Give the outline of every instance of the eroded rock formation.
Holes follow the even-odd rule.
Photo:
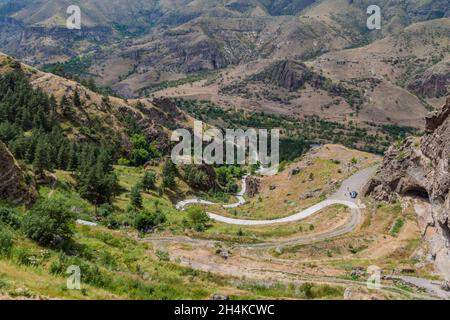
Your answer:
[[[16,203],[24,203],[28,205],[34,202],[37,198],[37,194],[32,179],[25,175],[4,143],[0,142],[0,199],[10,201]]]
[[[245,181],[246,185],[246,193],[248,197],[252,198],[256,196],[260,192],[261,184],[260,179],[250,176],[248,176]]]
[[[276,85],[283,88],[287,89],[291,91],[295,91],[302,87],[305,83],[309,81],[313,78],[314,74],[309,70],[307,66],[302,63],[290,60],[283,60],[274,63],[262,72],[254,76],[253,75],[253,80],[262,81],[268,84]]]
[[[422,209],[418,210],[420,227],[424,237],[429,240],[432,258],[436,261],[436,265],[449,281],[450,279],[450,175],[449,169],[450,165],[450,95],[443,108],[428,115],[426,119],[426,133],[421,139],[415,138],[409,138],[403,145],[390,147],[376,176],[369,182],[364,191],[365,195],[372,195],[375,199],[383,201],[394,201],[400,196],[411,195],[422,200],[422,204],[427,203],[428,207],[422,205]]]
[[[450,60],[448,60],[434,65],[420,74],[416,76],[412,82],[408,85],[408,89],[420,96],[431,97],[442,97],[446,94],[448,85],[450,84]]]

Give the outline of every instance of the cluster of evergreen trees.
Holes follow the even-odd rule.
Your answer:
[[[113,150],[104,146],[87,145],[83,149],[80,156],[81,162],[80,162],[77,174],[78,187],[80,195],[95,204],[110,203],[112,199],[118,192],[118,178],[114,172],[112,164],[113,155]]]
[[[109,203],[118,191],[118,180],[111,165],[116,162],[113,145],[106,145],[99,143],[78,142],[68,139],[60,125],[61,119],[70,120],[73,116],[75,110],[83,110],[83,104],[77,91],[71,96],[64,95],[58,103],[54,96],[50,96],[43,91],[32,87],[27,77],[19,67],[14,71],[0,76],[0,139],[8,144],[15,157],[32,166],[38,177],[42,176],[45,171],[51,171],[56,169],[72,171],[77,180],[77,188],[80,195],[97,205]],[[133,148],[129,159],[120,159],[118,163],[141,166],[151,159],[160,158],[161,154],[153,143],[149,143],[133,118],[123,120],[128,126]],[[213,191],[214,183],[216,172],[212,171],[208,173],[195,166],[189,166],[185,168],[183,177],[190,185],[197,189],[207,191]],[[242,172],[235,172],[236,168],[227,168],[218,168],[219,184],[226,192],[233,193],[237,191],[236,178],[242,177]],[[176,166],[168,158],[163,165],[162,176],[162,183],[159,189],[161,194],[166,188],[171,189],[176,187],[175,178],[178,173]],[[155,187],[155,180],[153,176],[144,188],[137,188],[133,194],[138,195],[142,189],[151,189]]]
[[[38,130],[33,130],[31,134],[22,134],[10,141],[10,148],[16,158],[21,159],[30,164],[33,164],[35,169],[39,174],[46,170],[60,169],[74,171],[78,168],[78,164],[81,162],[77,153],[79,147],[77,144],[66,139],[61,131],[58,127],[54,127],[54,130],[47,132],[37,129]]]
[[[23,131],[28,131],[32,129],[37,129],[48,132],[51,131],[56,123],[56,110],[57,104],[54,97],[50,97],[41,90],[34,90],[23,72],[19,70],[0,76],[0,119],[2,138],[12,139]]]
[[[131,160],[130,164],[137,166],[141,166],[151,159],[160,158],[161,156],[154,143],[149,143],[144,135],[142,134],[136,134],[132,136],[133,149],[131,155]]]
[[[77,179],[77,186],[81,195],[92,202],[98,204],[109,202],[116,193],[118,188],[117,178],[113,171],[114,158],[112,150],[113,146],[107,146],[99,144],[74,142],[67,138],[59,124],[57,110],[58,105],[55,98],[38,89],[34,89],[24,73],[20,69],[0,76],[0,139],[8,144],[15,157],[32,165],[36,173],[40,176],[46,170],[60,169],[74,172]],[[82,106],[81,100],[76,90],[72,97],[63,96],[60,106],[64,114],[70,115],[72,108]]]

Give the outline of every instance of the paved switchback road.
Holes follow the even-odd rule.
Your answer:
[[[362,188],[374,173],[376,168],[372,167],[358,172],[344,181],[339,189],[330,197],[328,199],[295,214],[284,218],[269,220],[253,220],[239,219],[222,216],[211,212],[207,212],[210,218],[216,221],[228,224],[246,226],[270,225],[277,224],[281,224],[299,221],[305,219],[319,211],[329,206],[340,204],[349,207],[352,211],[352,215],[360,215],[360,209],[356,201],[349,196],[350,191],[355,191],[360,192]],[[196,199],[182,201],[176,205],[179,210],[184,209],[186,205],[197,203],[198,204],[214,204],[207,201]],[[237,195],[239,201],[236,205],[224,206],[225,208],[237,207],[245,203],[242,192]],[[245,189],[245,179],[243,179],[243,185]]]

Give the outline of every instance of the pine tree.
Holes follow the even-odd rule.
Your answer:
[[[44,170],[48,168],[48,164],[47,147],[45,140],[41,140],[37,145],[34,158],[33,165],[35,172],[40,176],[44,175],[43,174]]]
[[[28,142],[26,138],[22,136],[20,136],[11,143],[11,150],[16,158],[20,159],[24,159],[27,151],[28,146]]]
[[[20,121],[18,118],[16,121],[18,120],[19,121],[21,126],[24,130],[28,130],[31,129],[32,125],[31,113],[30,113],[28,109],[23,109],[21,113]]]
[[[96,188],[97,179],[95,167],[91,167],[86,171],[80,173],[78,180],[78,189],[81,196],[91,202],[97,205],[99,204],[98,197],[99,199],[99,192]]]
[[[87,145],[82,148],[81,155],[78,167],[77,179],[79,192],[82,197],[97,205],[110,202],[112,197],[117,194],[118,186],[118,180],[116,175],[113,170],[112,163],[112,159],[109,152],[106,148],[99,148],[91,145]]]
[[[63,114],[67,116],[71,114],[72,108],[71,102],[70,101],[67,97],[66,95],[63,95],[60,102],[61,109]]]
[[[33,163],[35,156],[36,152],[37,142],[38,142],[36,136],[33,135],[27,139],[27,144],[25,154],[25,160],[29,163]]]
[[[163,181],[163,187],[166,188],[171,188],[175,187],[176,183],[175,182],[175,178],[177,171],[175,164],[170,160],[172,159],[167,159],[164,164],[163,167],[162,171]]]
[[[57,166],[59,169],[66,170],[68,166],[68,156],[67,158],[68,150],[66,144],[61,144],[59,148],[58,154],[57,157]]]
[[[56,168],[57,166],[57,146],[53,144],[47,144],[47,150],[48,156],[47,154],[48,161],[48,165],[47,169],[50,170],[52,170]]]
[[[49,127],[47,123],[47,118],[43,110],[38,110],[33,119],[33,128],[38,128],[44,130],[49,130]]]
[[[75,90],[74,93],[73,98],[73,102],[74,106],[79,108],[80,106],[81,108],[81,100],[79,94],[77,90]]]
[[[68,170],[73,172],[74,171],[78,168],[78,159],[76,151],[75,144],[71,142],[68,155],[68,161],[67,168]]]
[[[132,206],[136,209],[141,209],[142,207],[142,198],[141,191],[140,187],[136,185],[131,190],[130,197]]]
[[[113,171],[112,160],[112,154],[111,150],[103,145],[100,148],[99,155],[97,160],[100,164],[103,171],[104,172],[109,172]]]
[[[89,77],[88,81],[87,86],[90,90],[95,91],[97,90],[97,88],[94,80],[93,77]]]
[[[146,171],[148,172],[145,172],[144,176],[142,179],[141,183],[143,188],[147,191],[155,188],[156,179],[156,175],[155,172],[151,171]]]

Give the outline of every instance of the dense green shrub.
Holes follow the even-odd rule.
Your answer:
[[[0,256],[8,256],[12,253],[11,252],[13,246],[13,242],[12,237],[10,232],[4,228],[3,229],[0,225]]]
[[[159,210],[156,210],[152,212],[148,210],[143,210],[139,212],[138,212],[135,218],[135,228],[140,231],[143,232],[147,232],[166,221],[166,217],[164,213]]]
[[[213,187],[212,180],[215,177],[211,177],[211,173],[216,173],[212,171],[209,175],[201,166],[193,165],[188,165],[184,167],[184,179],[188,185],[195,189],[204,191],[208,191]]]
[[[174,188],[176,185],[175,178],[177,174],[177,169],[175,165],[171,160],[172,159],[167,159],[164,163],[162,171],[162,175],[163,179],[162,186],[164,188]]]
[[[120,228],[120,224],[118,220],[113,216],[109,216],[107,219],[106,224],[109,229],[118,229]]]
[[[225,192],[230,193],[237,193],[238,191],[238,185],[233,181],[229,181],[226,185]]]
[[[68,208],[63,201],[56,199],[46,199],[40,201],[32,208],[24,219],[23,226],[23,230],[27,237],[45,246],[60,246],[70,240],[73,233],[72,227],[75,219],[74,215]]]
[[[21,224],[21,221],[19,213],[14,209],[13,208],[1,207],[0,210],[0,223],[7,225],[15,229],[19,228]]]
[[[210,219],[205,210],[202,208],[198,206],[192,206],[187,209],[187,215],[188,221],[191,227],[195,230],[200,232],[205,230],[207,227],[210,220]]]
[[[114,207],[110,204],[106,203],[101,205],[100,205],[97,210],[97,215],[101,217],[107,217],[114,213]]]
[[[157,149],[155,143],[149,143],[146,138],[143,134],[136,134],[132,136],[133,149],[131,155],[131,163],[136,166],[140,166],[144,164],[153,158],[157,158],[161,156],[161,155]]]
[[[104,288],[110,288],[114,282],[113,277],[109,274],[103,271],[97,266],[78,257],[70,257],[63,253],[58,256],[58,260],[52,262],[50,266],[50,272],[57,275],[65,275],[66,271],[68,267],[74,265],[80,267],[81,279],[84,283],[88,283],[97,287]]]
[[[141,187],[138,185],[134,185],[131,190],[130,195],[131,204],[134,209],[141,209],[143,204],[143,201],[141,191]]]
[[[147,190],[153,189],[155,188],[156,180],[156,176],[155,172],[151,171],[146,171],[143,178],[142,179],[141,184],[144,190],[149,191]]]

